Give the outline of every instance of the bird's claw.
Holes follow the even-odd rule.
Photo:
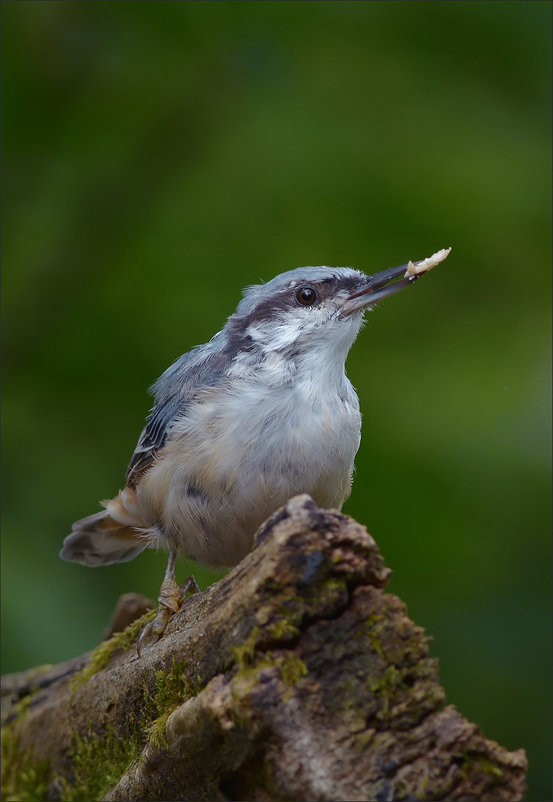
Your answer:
[[[196,593],[201,591],[194,577],[190,575],[181,586],[177,585],[175,580],[167,578],[162,583],[158,600],[158,610],[156,616],[152,621],[145,625],[140,634],[137,644],[137,654],[140,658],[143,645],[151,638],[157,640],[164,634],[166,627],[171,616],[178,611],[187,593]]]

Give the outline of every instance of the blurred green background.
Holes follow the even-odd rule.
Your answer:
[[[372,272],[454,246],[448,261],[416,287],[383,303],[369,318],[348,362],[348,372],[359,393],[365,423],[354,488],[344,510],[368,526],[394,572],[390,588],[407,602],[411,617],[430,632],[449,701],[507,748],[526,747],[530,761],[530,800],[551,800],[551,536],[550,471],[551,6],[550,2],[310,2],[2,3],[3,191],[3,429],[2,670],[10,672],[73,657],[98,643],[119,595],[130,590],[156,597],[167,557],[148,552],[129,564],[96,570],[62,562],[57,553],[72,521],[97,510],[99,500],[117,492],[150,404],[145,389],[177,356],[217,332],[240,298],[241,287],[303,264],[351,265]],[[215,575],[180,563],[180,576],[192,569],[204,587]]]

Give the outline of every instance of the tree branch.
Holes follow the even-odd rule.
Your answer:
[[[56,667],[39,669],[3,678],[3,799],[209,800],[468,800],[512,802],[523,798],[527,762],[523,749],[511,753],[487,739],[451,705],[444,707],[444,692],[438,681],[436,660],[429,658],[426,633],[407,617],[405,605],[396,596],[382,592],[389,574],[376,545],[364,527],[340,513],[320,510],[308,496],[297,496],[258,530],[256,548],[221,581],[186,600],[159,642],[145,647],[139,660],[132,644],[144,619],[115,634],[92,653]]]

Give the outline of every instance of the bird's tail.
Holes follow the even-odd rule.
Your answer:
[[[132,488],[126,488],[111,500],[105,503],[106,509],[81,519],[73,524],[71,533],[65,538],[60,555],[63,559],[90,566],[96,566],[129,561],[139,554],[148,544],[148,539],[144,532],[144,525],[137,513],[136,499]]]

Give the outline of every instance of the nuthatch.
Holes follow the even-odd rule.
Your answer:
[[[186,590],[199,589],[191,576],[180,589],[175,580],[175,559],[179,551],[200,562],[215,567],[233,566],[251,549],[256,528],[293,495],[307,492],[319,506],[340,509],[350,492],[354,460],[360,441],[361,419],[357,395],[345,372],[345,360],[362,324],[364,311],[404,288],[447,257],[451,249],[445,249],[424,260],[388,269],[370,276],[351,268],[305,267],[284,272],[265,284],[250,286],[223,328],[208,342],[181,356],[152,386],[155,402],[127,470],[125,487],[112,499],[102,503],[106,509],[76,522],[64,542],[61,558],[91,566],[130,561],[146,547],[164,547],[170,552],[165,578],[160,589],[158,615],[150,630],[155,636],[163,633],[170,613],[177,610]]]

